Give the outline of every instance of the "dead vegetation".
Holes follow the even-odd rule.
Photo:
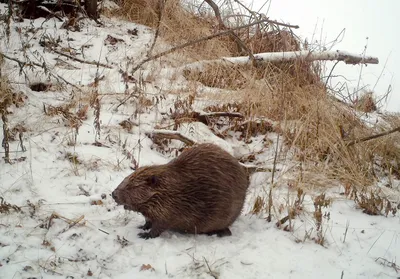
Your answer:
[[[21,208],[16,205],[11,204],[5,201],[3,197],[0,197],[0,213],[6,213],[6,214],[10,213],[10,211],[11,209],[15,211],[16,212],[21,212]]]
[[[158,26],[159,18],[159,14],[162,13],[159,28],[160,37],[164,40],[173,44],[177,44],[194,40],[204,37],[213,33],[215,29],[212,17],[199,17],[190,12],[182,6],[179,0],[166,1],[161,7],[160,3],[164,3],[164,1],[154,0],[120,0],[116,3],[121,7],[112,14],[128,20],[140,23],[154,28]],[[224,56],[228,56],[232,55],[230,48],[230,44],[226,44],[227,38],[218,38],[202,42],[194,46],[185,49],[185,56],[194,60],[207,58],[208,59]]]
[[[368,92],[347,103],[332,96],[322,79],[324,65],[320,62],[314,62],[298,59],[290,62],[253,63],[248,65],[220,64],[206,64],[201,70],[188,68],[183,71],[185,78],[191,82],[198,83],[210,88],[228,90],[230,94],[212,95],[220,105],[203,109],[207,112],[226,113],[225,117],[206,117],[193,110],[193,103],[197,95],[192,93],[188,98],[176,100],[174,110],[169,112],[173,121],[172,130],[176,130],[182,123],[198,121],[207,125],[218,136],[222,138],[230,137],[230,131],[240,132],[239,139],[248,142],[253,137],[275,132],[283,136],[284,144],[290,148],[299,164],[298,175],[301,184],[315,173],[322,174],[327,178],[357,187],[363,188],[373,184],[382,177],[389,176],[398,179],[399,175],[400,149],[398,142],[399,133],[379,134],[400,127],[398,122],[399,116],[394,114],[391,119],[375,125],[367,125],[360,118],[359,112],[370,113],[377,111],[377,105],[372,92]],[[170,1],[161,9],[158,0],[152,1],[123,1],[122,7],[146,7],[129,10],[125,9],[124,17],[155,27],[162,12],[159,28],[161,38],[175,45],[198,39],[220,31],[221,23],[212,11],[201,13],[190,13],[178,5],[177,1]],[[309,46],[298,39],[290,28],[263,22],[250,27],[237,30],[235,34],[251,53],[274,52],[307,50]],[[205,41],[185,48],[184,53],[194,59],[206,60],[215,57],[243,55],[243,51],[230,36],[224,36]],[[176,140],[176,134],[158,132],[157,144],[167,146],[171,141],[171,134]],[[240,26],[249,22],[242,17],[236,15],[234,24],[223,17],[225,28]],[[268,204],[268,198],[258,197],[253,212],[259,212],[262,204]],[[316,222],[319,229],[321,221],[321,204],[316,209]],[[314,178],[312,187],[326,187],[326,180],[319,182]],[[317,242],[323,243],[323,235],[319,233]],[[254,13],[253,20],[261,19],[261,15]],[[231,113],[238,113],[243,117],[233,118]],[[251,162],[251,154],[245,161]],[[266,148],[270,145],[267,140]],[[377,134],[376,138],[370,137]]]
[[[256,136],[264,136],[264,148],[270,148],[271,142],[267,136],[272,132],[279,134],[288,148],[292,151],[298,166],[294,175],[301,185],[316,173],[324,175],[327,179],[338,180],[351,190],[345,195],[354,201],[367,215],[396,215],[397,207],[387,199],[367,188],[383,177],[389,177],[387,188],[393,187],[393,179],[400,180],[400,136],[398,132],[371,138],[376,134],[400,127],[400,119],[398,115],[382,116],[383,122],[371,127],[360,119],[360,113],[372,113],[377,111],[377,104],[372,92],[367,92],[348,104],[331,96],[322,80],[322,63],[298,59],[288,62],[253,63],[248,65],[220,64],[208,64],[200,70],[186,69],[182,74],[192,84],[200,83],[206,87],[230,91],[213,97],[218,104],[203,108],[205,113],[194,110],[194,103],[198,96],[197,92],[192,92],[186,97],[179,96],[167,114],[172,124],[168,126],[155,126],[157,130],[147,134],[162,151],[171,151],[168,147],[172,140],[179,140],[189,146],[195,142],[175,131],[184,123],[202,122],[220,138],[229,139],[234,134],[239,134],[238,139],[248,144]],[[158,37],[172,45],[179,45],[221,32],[221,26],[211,12],[196,14],[182,7],[179,0],[162,1],[156,0],[118,0],[120,7],[113,14],[157,29]],[[281,27],[275,24],[263,22],[235,31],[236,40],[231,36],[220,36],[188,46],[179,52],[188,62],[232,56],[249,55],[266,52],[281,52],[307,50],[308,46],[299,40],[289,27]],[[76,145],[79,128],[88,117],[89,108],[93,109],[94,118],[93,123],[96,131],[95,140],[100,139],[101,129],[100,121],[101,97],[96,88],[100,78],[96,77],[87,100],[72,101],[58,107],[43,105],[44,115],[53,118],[61,118],[67,128],[72,129],[72,137],[67,145]],[[299,187],[295,200],[290,204],[274,207],[271,185],[269,195],[256,197],[252,210],[254,214],[268,213],[271,222],[271,214],[285,216],[277,221],[276,225],[286,231],[292,231],[292,221],[303,212],[304,191]],[[10,105],[20,106],[24,101],[24,96],[13,93],[4,77],[0,82],[0,112],[3,118],[3,146],[6,151],[5,161],[9,161],[9,141],[15,137],[7,122],[7,110]],[[131,101],[136,104],[135,120],[127,119],[118,124],[130,134],[138,126],[137,115],[151,109],[160,101],[145,97],[139,80],[139,86],[131,93],[127,92],[115,110]],[[315,242],[324,245],[323,218],[329,218],[323,211],[332,201],[322,194],[314,198]],[[65,157],[71,164],[76,174],[81,161],[75,153],[66,153]],[[123,154],[137,166],[136,160],[126,146],[126,140],[122,145]],[[252,154],[240,159],[243,163],[253,162],[257,154]],[[327,187],[326,181],[320,182],[314,179],[312,186]],[[235,25],[242,25],[248,22],[237,16]],[[48,90],[47,86],[32,87],[37,91]],[[125,73],[120,74],[127,81],[134,78]],[[254,13],[253,21],[260,19],[261,15]],[[233,24],[225,21],[227,29]],[[15,131],[21,135],[25,130]]]
[[[284,136],[285,143],[296,150],[296,158],[306,166],[312,166],[312,170],[325,173],[329,177],[336,178],[342,181],[348,181],[358,186],[372,184],[380,174],[396,171],[392,164],[380,164],[379,175],[376,166],[378,161],[392,162],[399,160],[395,146],[388,147],[389,141],[374,140],[368,143],[347,145],[347,143],[375,133],[378,128],[367,127],[360,119],[352,107],[364,112],[374,112],[377,108],[371,92],[366,93],[351,104],[344,104],[331,97],[321,79],[323,65],[318,62],[310,62],[299,59],[291,62],[268,63],[239,66],[226,64],[222,65],[208,65],[199,70],[184,70],[184,76],[190,81],[199,82],[208,87],[230,90],[241,100],[234,104],[241,109],[237,111],[246,118],[235,120],[235,131],[247,131],[244,140],[259,133],[278,131]],[[133,0],[120,2],[124,17],[154,27],[159,26],[159,36],[170,43],[179,44],[203,37],[218,31],[221,25],[228,26],[233,25],[226,22],[221,24],[221,19],[214,16],[213,12],[204,12],[200,15],[191,13],[176,1],[168,1],[163,7],[158,0],[148,1]],[[247,47],[252,53],[261,52],[273,52],[305,50],[309,47],[299,40],[290,28],[282,27],[269,23],[259,23],[254,26],[238,30],[235,34]],[[196,58],[189,53],[185,54],[195,59],[209,59],[210,54],[204,54],[211,49],[214,57],[220,57],[226,55],[235,56],[243,54],[231,38],[226,36],[202,42],[185,49],[195,50]],[[193,95],[187,99],[176,102],[173,118],[175,122],[174,131],[182,122],[199,121],[215,128],[216,122],[199,118],[195,111],[191,109]],[[274,127],[266,121],[258,121],[261,117],[280,123]],[[238,16],[235,20],[237,25],[249,22]],[[262,16],[254,13],[254,21]],[[219,137],[225,136],[214,129]],[[157,24],[161,13],[161,23]],[[192,32],[181,32],[189,29]],[[249,127],[248,123],[256,124]],[[217,101],[228,101],[221,99]]]

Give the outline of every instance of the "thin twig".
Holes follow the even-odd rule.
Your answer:
[[[203,258],[209,271],[209,273],[213,278],[218,279],[217,273],[216,275],[211,269],[208,263],[208,262],[204,256],[203,257]]]
[[[64,53],[53,48],[49,48],[49,49],[58,54],[66,57],[70,59],[81,63],[93,65],[100,66],[111,69],[113,68],[110,66],[109,65],[94,61],[86,61],[76,57],[74,57],[70,55]]]
[[[328,82],[330,77],[331,79],[332,75],[332,74],[335,68],[340,61],[336,61],[336,62],[332,68],[326,80],[325,87],[326,89]]]

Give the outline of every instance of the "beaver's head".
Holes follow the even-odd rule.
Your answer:
[[[143,213],[144,208],[151,203],[152,198],[160,192],[160,183],[162,178],[162,174],[166,171],[164,166],[149,166],[147,167],[142,167],[138,169],[133,173],[125,178],[117,187],[112,193],[112,196],[116,203],[120,205],[124,205],[124,209],[136,211]]]

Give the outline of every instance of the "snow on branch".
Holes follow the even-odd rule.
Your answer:
[[[279,62],[292,61],[298,59],[303,59],[306,61],[342,61],[348,64],[378,64],[380,60],[376,57],[370,56],[366,56],[355,54],[344,51],[336,50],[338,51],[324,51],[320,52],[304,51],[282,52],[271,52],[254,54],[254,58],[258,63],[269,62]],[[206,64],[211,63],[220,63],[229,62],[240,65],[244,64],[251,63],[251,59],[247,56],[241,56],[239,57],[224,57],[220,59],[213,60],[201,61],[189,64],[184,67],[186,69],[196,69],[201,67]]]
[[[257,60],[261,61],[272,62],[278,62],[289,61],[297,59],[303,59],[307,61],[317,61],[330,60],[343,61],[347,64],[378,64],[379,62],[378,58],[369,56],[365,56],[354,54],[348,52],[342,51],[336,50],[338,51],[329,51],[317,52],[305,51],[283,52],[275,52],[263,53],[255,54],[254,56]],[[250,61],[247,56],[245,57],[234,57],[222,58],[236,64],[244,64]]]

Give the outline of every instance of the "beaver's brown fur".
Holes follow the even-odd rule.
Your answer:
[[[181,155],[166,164],[142,167],[124,179],[118,187],[113,191],[112,196],[118,204],[124,205],[126,209],[141,212],[145,217],[146,223],[139,228],[151,231],[139,233],[139,236],[146,239],[158,237],[164,231],[169,229],[189,233],[197,233],[216,234],[220,236],[231,235],[229,227],[241,213],[249,183],[245,168],[239,164],[237,159],[219,147],[213,144],[200,144],[192,148],[183,151]]]

